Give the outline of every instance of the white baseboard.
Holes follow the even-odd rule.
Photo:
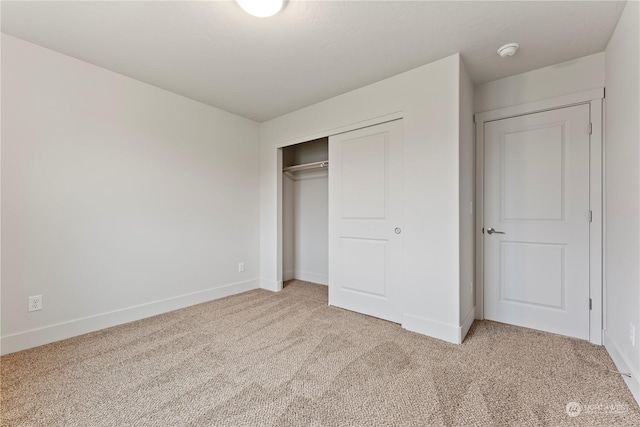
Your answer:
[[[475,319],[475,314],[476,310],[475,306],[471,308],[471,309],[467,314],[462,324],[459,329],[460,331],[459,339],[459,343],[463,342],[467,334]]]
[[[452,343],[457,344],[461,344],[461,328],[456,325],[452,325],[413,315],[403,314],[402,327],[407,330]]]
[[[0,339],[1,354],[3,355],[69,338],[107,328],[206,302],[258,288],[259,280],[251,280],[182,295],[148,303],[69,321],[43,327],[5,336]]]
[[[328,285],[328,276],[326,275],[319,274],[298,270],[294,270],[294,278],[298,280],[306,281],[318,284]]]
[[[640,405],[640,374],[632,368],[631,365],[624,355],[619,351],[619,347],[611,337],[605,331],[604,338],[604,345],[617,368],[617,371],[629,373],[631,374],[631,378],[625,376],[621,376],[630,390],[638,405]]]
[[[261,280],[260,278],[260,288],[274,292],[280,292],[282,289],[282,282],[262,278]]]

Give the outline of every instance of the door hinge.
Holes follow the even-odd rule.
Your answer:
[[[592,300],[593,299],[589,298],[589,310],[592,310]]]
[[[593,213],[590,209],[589,214],[589,222],[591,223],[593,220]]]
[[[591,135],[592,133],[593,128],[592,123],[589,123],[588,126],[588,134]]]

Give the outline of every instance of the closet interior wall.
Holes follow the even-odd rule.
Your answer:
[[[327,285],[328,281],[328,167],[323,167],[295,172],[283,172],[282,186],[283,202],[283,281],[297,279]],[[298,165],[328,161],[328,138],[324,138],[283,148],[283,168]]]

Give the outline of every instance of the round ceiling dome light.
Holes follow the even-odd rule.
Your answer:
[[[274,15],[280,11],[283,5],[284,0],[236,0],[239,6],[248,13],[254,16],[259,17],[269,17]]]
[[[510,43],[500,47],[497,51],[498,55],[503,58],[507,58],[513,56],[516,52],[519,47],[519,43]]]

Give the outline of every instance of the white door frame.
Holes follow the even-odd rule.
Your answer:
[[[589,292],[592,304],[589,319],[589,341],[594,344],[603,345],[603,291],[602,268],[603,216],[603,108],[604,88],[600,88],[564,96],[475,114],[476,134],[476,237],[476,282],[476,319],[484,319],[484,250],[482,229],[484,225],[484,125],[487,122],[582,104],[590,104],[590,120],[592,127],[590,138],[590,209],[592,213],[592,221],[589,230],[590,253]]]

